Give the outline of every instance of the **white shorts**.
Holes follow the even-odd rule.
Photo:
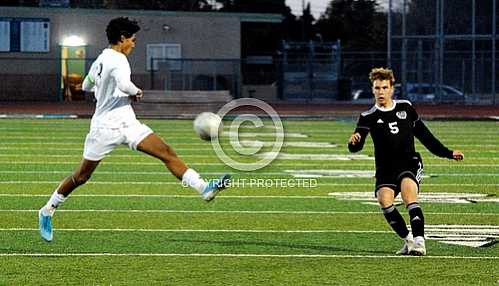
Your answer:
[[[100,161],[116,147],[122,144],[126,144],[130,149],[135,150],[137,149],[137,145],[146,137],[153,132],[148,126],[137,121],[136,123],[118,128],[92,128],[86,137],[83,156],[85,159],[93,161]]]

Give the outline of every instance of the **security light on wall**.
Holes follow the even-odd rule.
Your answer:
[[[170,29],[172,29],[170,25],[166,24],[163,24],[162,29],[164,32],[168,32],[172,30]]]
[[[63,46],[71,47],[84,46],[86,45],[85,41],[80,37],[75,35],[71,35],[63,39],[63,40],[61,44]]]

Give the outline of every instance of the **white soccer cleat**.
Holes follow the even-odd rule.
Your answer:
[[[225,174],[218,179],[210,180],[201,194],[203,199],[207,202],[211,201],[216,197],[218,193],[224,189],[229,184],[231,176],[229,174]]]
[[[410,249],[409,253],[410,255],[419,256],[425,256],[426,254],[425,240],[424,237],[420,236],[414,238],[414,243],[412,249]]]
[[[40,234],[42,238],[43,239],[48,242],[52,241],[53,237],[52,224],[52,220],[51,222],[52,216],[50,215],[44,215],[43,208],[41,209],[40,209],[38,213],[39,223],[39,228]]]
[[[408,235],[404,240],[404,244],[402,248],[398,251],[395,253],[398,255],[409,255],[411,251],[413,248],[414,241],[412,235]]]

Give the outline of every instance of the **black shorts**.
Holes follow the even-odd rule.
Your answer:
[[[376,170],[376,177],[375,196],[377,196],[377,191],[382,187],[389,187],[395,191],[395,198],[400,192],[400,186],[402,179],[408,177],[414,180],[418,186],[419,190],[419,184],[422,179],[423,173],[423,163],[419,153],[415,153],[414,155],[405,160],[401,160],[393,163],[388,166],[384,166]]]

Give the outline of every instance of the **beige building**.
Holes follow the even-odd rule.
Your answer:
[[[0,51],[0,100],[57,100],[62,98],[61,92],[63,85],[62,75],[70,73],[68,66],[81,65],[85,70],[94,58],[108,45],[105,30],[106,26],[110,19],[121,16],[133,18],[139,22],[141,29],[137,35],[138,39],[136,49],[129,57],[134,81],[145,88],[151,88],[151,68],[155,70],[162,65],[151,62],[151,58],[160,58],[237,60],[241,59],[241,22],[281,22],[281,15],[238,14],[234,13],[200,13],[163,11],[111,10],[51,8],[0,7],[0,22],[21,21],[32,19],[45,19],[49,24],[46,51]],[[74,53],[69,55],[68,63],[60,59],[68,56],[68,51],[61,48],[64,40],[71,36],[78,36],[84,45]],[[188,73],[203,73],[201,65],[190,65]],[[174,66],[181,70],[180,62],[169,62]],[[229,67],[227,72],[234,72],[234,67]],[[4,30],[3,37],[7,37]]]

